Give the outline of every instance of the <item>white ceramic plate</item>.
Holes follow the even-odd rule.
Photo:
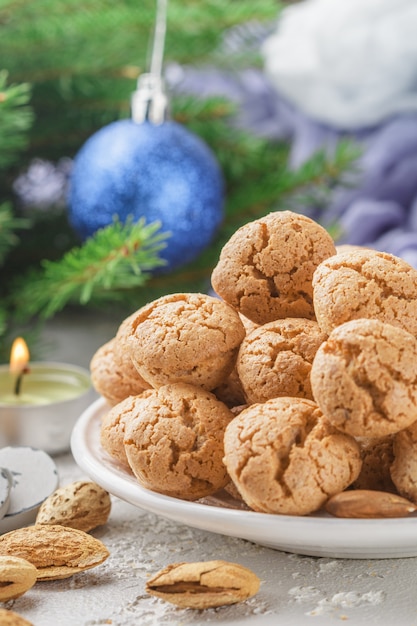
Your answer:
[[[108,408],[104,399],[98,399],[81,415],[74,428],[71,440],[72,453],[79,467],[92,479],[112,494],[142,509],[189,526],[212,532],[244,539],[275,549],[305,555],[338,558],[366,559],[412,557],[417,556],[417,517],[377,520],[345,520],[324,515],[299,517],[266,514],[243,510],[224,493],[203,501],[190,502],[158,494],[140,486],[133,475],[112,459],[100,446],[100,419]]]

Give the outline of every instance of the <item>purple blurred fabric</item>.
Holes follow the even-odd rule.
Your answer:
[[[377,126],[357,129],[349,132],[320,123],[308,117],[278,94],[261,70],[253,68],[236,73],[228,72],[213,68],[194,68],[171,66],[167,71],[167,81],[174,93],[185,93],[203,97],[216,95],[228,98],[236,104],[238,111],[232,123],[257,135],[276,141],[289,141],[289,169],[297,169],[321,149],[332,156],[340,139],[346,138],[356,142],[361,151],[357,173],[352,175],[348,186],[339,186],[333,190],[330,205],[321,211],[314,207],[300,207],[301,211],[326,225],[338,221],[342,233],[338,242],[365,245],[403,256],[417,268],[417,114],[406,113],[392,117]]]
[[[346,243],[369,246],[375,241],[385,232],[391,229],[401,226],[406,220],[406,212],[400,204],[390,201],[379,201],[371,199],[361,198],[352,203],[343,214],[340,220],[340,226],[342,230],[342,235],[340,239],[340,243]]]

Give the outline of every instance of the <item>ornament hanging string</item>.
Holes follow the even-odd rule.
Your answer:
[[[167,20],[167,7],[168,3],[167,0],[157,0],[157,8],[155,26],[150,70],[150,74],[156,77],[162,78],[162,69],[166,34]]]
[[[168,101],[163,87],[162,70],[167,22],[167,8],[168,0],[157,0],[156,16],[150,68],[149,73],[144,73],[139,77],[136,91],[132,93],[131,104],[131,112],[133,121],[137,123],[142,123],[148,121],[157,125],[161,124],[168,118]]]

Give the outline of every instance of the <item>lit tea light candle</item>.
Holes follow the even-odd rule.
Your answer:
[[[92,402],[96,395],[92,387],[88,370],[74,365],[51,362],[30,362],[29,351],[23,339],[19,338],[13,343],[10,360],[10,366],[0,364],[0,445],[12,445],[29,446],[42,449],[50,453],[57,453],[68,449],[73,426],[81,413]]]
[[[29,351],[25,341],[19,337],[14,340],[12,345],[10,363],[10,372],[17,375],[13,393],[18,397],[20,394],[21,382],[24,374],[28,372]]]

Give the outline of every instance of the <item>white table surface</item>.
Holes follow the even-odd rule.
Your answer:
[[[6,605],[37,626],[146,626],[164,624],[183,626],[217,625],[302,626],[333,626],[345,622],[354,626],[417,626],[417,558],[370,560],[356,560],[301,556],[272,550],[243,540],[202,531],[144,512],[113,496],[111,513],[107,524],[92,532],[109,548],[110,556],[107,561],[95,568],[64,580],[38,583],[22,597]],[[147,577],[171,562],[222,559],[239,563],[252,569],[263,580],[258,595],[242,604],[202,611],[184,610],[147,595],[144,590]],[[98,323],[93,315],[81,315],[81,322],[72,315],[62,317],[48,325],[46,336],[53,341],[53,353],[47,357],[86,366],[96,348],[112,337],[118,324],[110,319]],[[70,453],[55,457],[61,485],[86,477],[74,461]]]

